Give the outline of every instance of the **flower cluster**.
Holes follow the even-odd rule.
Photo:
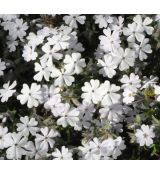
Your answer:
[[[85,160],[132,159],[159,159],[160,131],[160,61],[159,57],[160,49],[160,15],[84,15],[73,14],[69,15],[0,15],[0,32],[1,44],[0,69],[0,159],[45,159],[68,160],[76,159]]]

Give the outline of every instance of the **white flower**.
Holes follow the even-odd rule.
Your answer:
[[[94,17],[93,17],[95,20],[95,24],[99,24],[99,28],[107,28],[108,24],[114,23],[113,22],[113,17],[112,17],[109,15],[94,15]]]
[[[136,38],[137,40],[137,41],[141,42],[143,37],[144,37],[143,30],[144,32],[144,28],[140,25],[139,25],[134,22],[132,24],[128,24],[128,28],[124,27],[123,30],[123,34],[126,36],[128,36],[127,41],[129,42],[133,42],[134,44]]]
[[[5,137],[8,132],[8,128],[6,127],[2,128],[4,127],[0,126],[0,149],[4,149],[5,148],[4,144],[5,146]]]
[[[86,18],[87,17],[76,14],[73,14],[69,15],[65,15],[63,18],[63,19],[67,25],[68,25],[73,28],[78,28],[77,22],[81,24],[84,24],[86,19]]]
[[[36,60],[36,59],[38,56],[37,52],[35,52],[35,48],[31,46],[27,45],[24,46],[22,57],[23,55],[24,59],[24,60],[28,62],[32,60]]]
[[[72,53],[71,57],[70,55],[66,55],[64,61],[63,61],[65,64],[64,68],[67,70],[65,71],[69,73],[73,73],[80,74],[83,70],[83,69],[86,65],[85,60],[83,57],[81,60],[81,54],[79,53]]]
[[[49,108],[50,108],[52,113],[55,117],[60,116],[63,111],[64,104],[61,103],[61,99],[59,95],[59,94],[55,95],[54,95],[46,102],[44,107],[48,109]]]
[[[53,95],[50,97],[48,99],[45,103],[44,106],[46,109],[52,109],[59,105],[61,102],[61,98],[59,94],[55,95]]]
[[[130,90],[131,89],[125,88],[123,94],[123,102],[126,104],[131,104],[135,99],[136,92],[135,94],[135,92]]]
[[[49,45],[53,45],[53,49],[57,51],[64,50],[68,48],[69,46],[69,42],[70,36],[60,33],[56,35],[55,34],[52,38],[48,38],[48,43]]]
[[[81,105],[78,106],[79,112],[80,110],[80,115],[82,115],[86,118],[91,119],[91,118],[96,110],[94,107],[95,106],[91,103],[89,103],[85,101],[83,101]]]
[[[50,109],[52,112],[54,116],[56,116],[60,115],[62,110],[63,110],[63,104],[61,102],[61,95],[59,94],[60,90],[60,88],[58,87],[53,86],[55,85],[51,85],[49,89],[47,85],[43,85],[41,90],[42,92],[42,97],[43,97],[42,101],[44,104],[44,108],[48,110]]]
[[[34,48],[42,43],[43,43],[44,39],[44,36],[42,35],[36,35],[36,34],[32,32],[31,31],[27,37],[29,47],[30,46],[34,47]]]
[[[40,160],[47,157],[49,155],[47,154],[48,150],[45,150],[40,147],[40,144],[35,142],[35,146],[33,143],[34,142],[29,141],[25,146],[25,148],[29,150],[27,153],[27,155],[28,157],[33,158],[34,156],[35,160]]]
[[[90,120],[91,122],[91,120],[87,118],[86,119],[83,115],[79,115],[79,121],[75,124],[74,129],[74,130],[81,131],[83,128],[88,129],[90,128],[91,124]]]
[[[153,20],[151,18],[147,17],[143,20],[145,21],[142,21],[142,16],[140,15],[136,15],[133,19],[133,21],[137,23],[137,25],[139,25],[143,27],[145,32],[149,35],[151,35],[153,32],[154,28],[150,26],[149,26],[152,22]]]
[[[73,159],[72,156],[72,152],[69,150],[67,150],[69,149],[64,146],[62,146],[61,148],[61,152],[60,150],[56,148],[54,152],[53,151],[52,155],[54,158],[52,159],[57,160],[72,160]]]
[[[58,95],[61,97],[60,93],[59,95],[60,90],[60,88],[53,85],[52,84],[49,88],[47,85],[43,84],[41,89],[42,95],[43,100],[42,98],[43,103],[46,103],[52,96],[57,95]]]
[[[3,21],[10,21],[15,19],[19,17],[19,15],[15,14],[1,14],[0,17],[1,19],[2,17]]]
[[[52,59],[50,60],[54,59],[58,60],[62,59],[63,55],[63,54],[56,52],[58,51],[54,48],[56,47],[51,47],[51,44],[50,46],[47,42],[46,44],[42,46],[42,50],[45,54],[41,57],[43,58],[47,58],[48,60]]]
[[[9,52],[14,52],[16,50],[16,46],[18,46],[18,41],[12,40],[12,39],[8,41],[7,40],[7,45],[9,49]]]
[[[104,55],[109,54],[107,53],[111,53],[107,51],[106,53],[102,48],[101,49],[99,44],[98,47],[95,52],[94,54],[96,59],[100,59],[104,57]]]
[[[102,154],[103,154],[103,150],[104,151],[100,140],[99,139],[95,137],[95,138],[92,139],[94,140],[89,142],[90,148],[92,151],[91,151],[93,155],[94,158],[96,159],[100,159]]]
[[[111,138],[109,138],[105,140],[101,141],[97,138],[96,137],[92,139],[94,140],[87,143],[82,143],[83,146],[78,147],[79,151],[80,149],[79,155],[83,158],[81,159],[90,160],[98,160],[102,159],[105,160],[112,159],[111,156],[115,159],[117,159],[118,156],[121,155],[121,150],[123,150],[127,147],[124,144],[124,142],[121,137],[116,137],[118,138],[114,140]]]
[[[79,117],[79,112],[77,108],[70,107],[70,104],[66,103],[64,104],[66,105],[64,105],[62,113],[61,112],[60,117],[57,121],[57,125],[62,125],[63,127],[67,127],[69,125],[74,127],[79,120],[78,115]]]
[[[122,105],[118,104],[114,104],[110,106],[105,106],[105,107],[100,109],[99,112],[101,114],[100,117],[101,119],[105,118],[109,118],[107,119],[111,122],[114,122],[118,123],[118,122],[122,121],[123,117],[123,109]]]
[[[21,133],[22,135],[27,136],[29,135],[30,132],[32,135],[35,135],[39,129],[38,128],[37,126],[38,122],[34,119],[36,118],[30,118],[30,120],[28,116],[24,116],[26,117],[20,117],[20,121],[23,123],[18,123],[16,124],[17,128],[17,131]]]
[[[24,148],[27,143],[27,139],[28,141],[27,137],[22,137],[24,136],[20,133],[16,133],[14,132],[12,133],[8,133],[5,137],[5,144],[4,146],[9,149],[6,150],[6,153],[7,159],[21,159],[22,157],[22,155],[26,155],[27,151],[25,148]]]
[[[11,81],[7,81],[9,82],[3,85],[3,89],[0,89],[0,92],[1,102],[7,102],[10,97],[17,91],[13,89],[17,84],[17,82],[15,81],[10,85],[9,86],[10,82]]]
[[[155,137],[155,133],[153,131],[154,127],[153,126],[149,127],[148,125],[144,125],[144,123],[141,127],[141,129],[137,129],[135,135],[137,139],[137,142],[141,145],[139,146],[143,146],[145,145],[149,147],[149,146],[153,144],[153,140],[151,140]]]
[[[148,58],[146,57],[148,57],[146,53],[152,53],[151,46],[152,45],[148,44],[149,40],[148,38],[143,38],[140,44],[141,45],[139,45],[135,43],[132,45],[131,46],[131,47],[135,48],[137,54],[140,60],[142,61],[146,59]]]
[[[38,81],[42,81],[43,78],[43,76],[46,81],[49,81],[50,73],[50,68],[47,66],[46,61],[45,63],[42,59],[40,62],[40,65],[39,63],[35,63],[35,71],[38,72],[33,78],[34,80]]]
[[[118,148],[116,144],[116,139],[114,140],[113,138],[109,138],[103,141],[106,149],[107,154],[107,158],[108,156],[108,155],[113,157],[113,159],[115,159],[119,156],[117,154],[117,157],[114,157],[114,153],[115,149],[117,149]],[[106,155],[104,155],[104,159],[106,156]]]
[[[120,87],[115,85],[116,84],[110,84],[110,83],[107,79],[101,86],[99,90],[99,93],[100,91],[103,95],[101,103],[104,107],[105,106],[107,105],[107,106],[118,103],[121,97],[121,95],[117,93],[120,89]],[[100,94],[99,95],[100,97]]]
[[[4,72],[2,72],[6,69],[6,65],[5,62],[1,61],[1,57],[0,59],[0,76],[4,75]]]
[[[115,147],[112,154],[113,159],[118,159],[116,158],[122,154],[121,150],[124,150],[126,148],[126,144],[125,146],[124,142],[121,137],[117,137],[114,141],[115,143]]]
[[[79,104],[78,109],[80,113],[78,117],[79,117],[79,120],[76,124],[74,128],[74,129],[79,131],[83,129],[81,128],[89,129],[91,125],[92,117],[95,111],[96,111],[93,104],[90,104],[85,101],[82,102],[84,103],[80,105]]]
[[[41,130],[40,130],[42,134],[43,135],[37,134],[36,135],[36,140],[35,138],[36,144],[39,144],[41,149],[43,150],[47,150],[48,152],[49,145],[52,149],[55,143],[54,138],[60,135],[59,134],[58,132],[53,130],[52,128],[50,131],[48,127],[44,127],[46,128],[41,128]]]
[[[37,34],[38,36],[42,36],[44,41],[45,37],[49,37],[50,35],[54,35],[58,34],[57,28],[43,27],[43,28],[37,31]],[[41,23],[40,25],[40,29],[42,27]],[[34,38],[33,39],[34,41]],[[43,44],[43,41],[42,42]]]
[[[81,99],[82,97],[86,102],[91,103],[92,101],[95,105],[96,104],[100,101],[101,98],[99,92],[100,83],[99,80],[95,80],[91,79],[90,82],[89,84],[89,82],[85,82],[83,87],[81,88],[84,93],[81,95]]]
[[[133,73],[131,73],[129,77],[127,75],[123,75],[123,76],[120,80],[121,84],[122,83],[124,84],[121,86],[124,90],[126,88],[134,92],[136,92],[139,87],[140,89],[141,85],[141,80],[140,80],[138,75],[136,75]]]
[[[41,90],[41,86],[36,84],[37,83],[33,83],[32,82],[31,87],[30,89],[29,86],[27,84],[23,84],[23,87],[21,91],[22,94],[18,95],[17,98],[17,99],[21,101],[20,102],[23,106],[26,102],[27,103],[27,107],[29,108],[36,107],[38,106],[40,101],[42,98],[40,88]]]
[[[72,84],[75,80],[75,79],[72,75],[71,73],[67,73],[67,72],[63,70],[65,69],[62,69],[60,70],[55,67],[53,67],[52,70],[51,76],[52,78],[56,78],[54,82],[54,85],[57,86],[61,87],[64,86],[65,83],[67,86],[71,86]]]
[[[23,38],[26,34],[26,30],[28,29],[27,22],[23,23],[23,19],[19,19],[17,18],[13,23],[12,21],[12,26],[9,31],[10,36],[13,36],[11,37],[15,39],[13,40],[16,40],[18,38],[22,40]]]
[[[106,52],[112,51],[116,48],[119,48],[120,46],[121,40],[120,42],[119,32],[115,31],[111,32],[111,29],[109,28],[105,29],[104,28],[103,33],[106,35],[102,35],[99,37],[100,41],[100,48],[104,50]]]
[[[160,86],[156,85],[154,87],[154,92],[156,96],[156,100],[159,101],[160,101]]]
[[[78,42],[78,41],[77,37],[73,36],[70,40],[70,45],[68,51],[65,53],[69,54],[68,53],[70,54],[71,52],[75,53],[73,52],[82,52],[86,49],[84,49],[82,43]]]
[[[5,31],[9,30],[9,31],[13,29],[13,23],[10,21],[4,21],[6,22],[2,22],[1,25],[1,27],[2,25]]]
[[[112,78],[116,73],[115,69],[116,69],[118,65],[118,61],[115,59],[110,55],[104,55],[103,60],[99,59],[98,60],[98,66],[102,67],[99,71],[100,74],[104,74],[103,75],[105,78],[106,76],[110,78]]]
[[[94,159],[111,159],[110,157],[112,154],[115,147],[115,142],[112,138],[108,138],[108,139],[102,141],[102,142],[97,138],[95,137],[92,142],[91,140],[89,143],[92,155]]]
[[[117,17],[119,18],[114,17],[114,21],[111,25],[111,29],[120,33],[120,35],[121,35],[123,31],[124,19],[122,16]]]
[[[129,67],[133,67],[135,62],[135,52],[132,50],[128,48],[127,47],[124,51],[123,48],[120,47],[117,52],[119,53],[116,54],[119,60],[119,69],[122,71],[129,69]]]
[[[80,146],[78,147],[79,151],[79,156],[83,157],[82,158],[82,159],[89,160],[94,160],[97,158],[94,158],[94,154],[92,154],[91,149],[89,143],[86,143],[82,142],[82,145],[84,146]]]

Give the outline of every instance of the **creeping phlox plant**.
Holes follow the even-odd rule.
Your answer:
[[[82,15],[73,14],[69,15],[0,15],[0,119],[0,159],[78,159],[82,160],[131,159],[160,159],[160,153],[160,49],[160,15]]]

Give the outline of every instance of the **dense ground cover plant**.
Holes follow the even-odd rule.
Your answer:
[[[99,159],[160,159],[160,153],[160,43],[160,15],[75,15],[0,15],[0,87],[0,159]]]

